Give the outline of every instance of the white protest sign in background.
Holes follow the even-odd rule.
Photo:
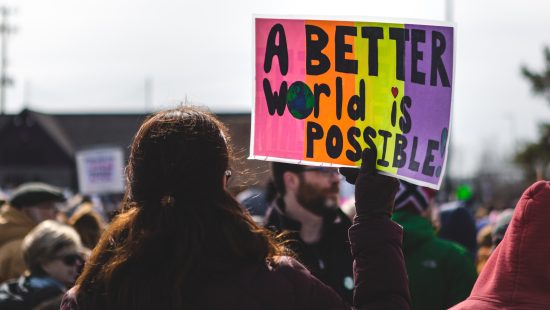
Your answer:
[[[122,148],[98,148],[77,152],[76,157],[79,187],[80,194],[95,194],[118,193],[124,192],[124,158]]]

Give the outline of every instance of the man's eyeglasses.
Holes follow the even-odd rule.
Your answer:
[[[336,168],[326,167],[304,167],[302,171],[304,172],[307,171],[311,171],[318,172],[326,176],[341,176]]]
[[[81,255],[77,254],[70,254],[66,255],[58,257],[65,265],[69,266],[82,265],[84,262],[84,260]]]

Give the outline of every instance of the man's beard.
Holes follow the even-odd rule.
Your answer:
[[[324,190],[319,189],[306,182],[302,177],[296,196],[297,201],[307,210],[319,216],[325,215],[329,210],[334,209],[338,207],[338,203],[339,183],[334,183],[331,187]]]

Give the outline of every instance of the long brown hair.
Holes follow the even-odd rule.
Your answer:
[[[197,107],[183,107],[156,113],[144,122],[134,138],[127,170],[127,187],[123,210],[113,221],[98,243],[78,280],[78,301],[81,309],[181,309],[188,305],[201,287],[200,281],[206,281],[221,270],[228,270],[255,263],[273,263],[276,256],[288,254],[286,248],[267,231],[256,224],[247,213],[225,189],[223,180],[230,158],[229,137],[225,128],[215,117]]]

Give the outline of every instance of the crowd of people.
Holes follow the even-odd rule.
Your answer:
[[[539,181],[526,190],[515,208],[494,212],[478,218],[470,197],[442,204],[435,201],[436,192],[376,172],[375,165],[377,154],[369,149],[364,149],[361,169],[320,167],[278,163],[272,163],[272,178],[266,187],[247,191],[235,197],[227,190],[232,152],[230,137],[224,125],[211,114],[199,107],[181,107],[155,113],[146,120],[135,135],[128,162],[126,192],[115,217],[106,217],[92,200],[78,196],[67,199],[61,189],[42,183],[21,184],[0,203],[0,309],[176,309],[550,309],[550,266],[546,263],[548,234],[546,223],[550,218],[550,182]],[[339,189],[344,181],[356,187],[351,201],[343,202]]]

